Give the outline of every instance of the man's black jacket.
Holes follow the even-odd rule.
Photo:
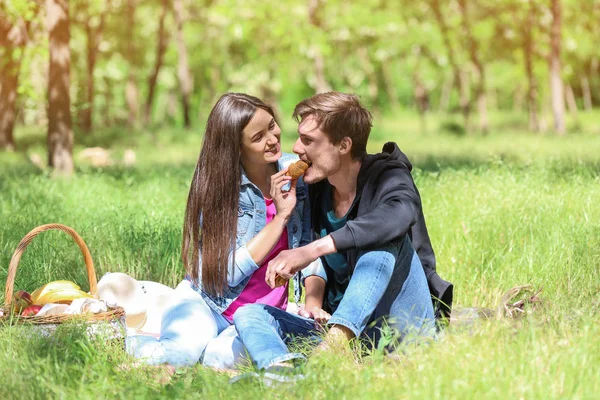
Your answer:
[[[453,294],[453,285],[440,278],[436,271],[436,261],[426,226],[421,204],[421,199],[411,175],[412,165],[405,154],[391,141],[384,145],[381,153],[364,156],[357,180],[356,200],[348,213],[348,221],[346,226],[330,234],[339,253],[345,252],[350,270],[354,268],[360,251],[380,247],[384,244],[408,235],[409,236],[423,266],[435,307],[436,317],[449,317]],[[328,183],[325,180],[309,186],[309,193],[312,212],[312,228],[317,230],[323,190]]]

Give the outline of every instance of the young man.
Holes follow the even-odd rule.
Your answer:
[[[302,318],[271,307],[257,304],[247,305],[233,316],[236,328],[251,357],[259,369],[267,369],[303,355],[288,352],[286,341],[293,336],[316,336],[315,322],[326,322],[329,328],[320,349],[358,337],[367,337],[376,343],[382,323],[388,323],[402,334],[431,334],[434,318],[434,304],[448,313],[452,297],[452,285],[442,280],[435,271],[435,259],[425,224],[419,195],[410,173],[412,165],[395,143],[387,143],[380,154],[367,155],[366,146],[372,123],[372,116],[360,103],[355,95],[332,92],[316,95],[299,103],[294,112],[295,119],[299,121],[299,137],[293,149],[310,166],[302,177],[309,186],[313,230],[317,240],[306,246],[282,252],[269,264],[266,279],[272,287],[278,275],[288,279],[320,257],[323,266],[305,270],[306,304]]]

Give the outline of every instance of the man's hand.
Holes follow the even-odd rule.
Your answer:
[[[307,266],[318,257],[313,255],[307,245],[296,249],[281,251],[274,259],[269,262],[266,273],[265,280],[268,285],[272,288],[280,286],[290,279],[299,271]]]
[[[305,246],[291,250],[285,250],[278,254],[274,259],[269,262],[265,278],[266,283],[272,288],[284,285],[286,280],[291,279],[294,274],[306,267],[319,257],[337,252],[336,247],[330,234]]]

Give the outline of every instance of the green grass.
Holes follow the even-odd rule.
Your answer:
[[[228,386],[228,377],[199,366],[182,372],[168,385],[161,385],[148,370],[121,371],[118,366],[130,360],[115,347],[88,341],[79,328],[66,326],[49,342],[30,335],[28,328],[0,327],[0,398],[283,398],[538,398],[595,398],[600,390],[600,271],[600,134],[596,119],[583,114],[584,132],[562,138],[524,133],[510,127],[509,117],[504,127],[485,136],[436,133],[438,120],[431,121],[429,134],[419,133],[418,120],[408,114],[376,123],[369,151],[377,151],[385,141],[396,140],[415,164],[414,177],[420,189],[441,276],[455,283],[456,307],[496,307],[503,293],[515,285],[530,284],[542,290],[543,305],[520,319],[491,320],[448,330],[442,339],[427,346],[409,347],[392,360],[377,353],[360,358],[360,362],[337,354],[306,365],[306,380],[286,389],[269,389],[253,383]],[[201,134],[160,128],[155,133],[108,131],[84,140],[85,145],[110,147],[116,163],[111,167],[97,168],[78,162],[78,173],[71,179],[53,179],[26,161],[31,154],[44,155],[44,129],[27,128],[17,132],[17,144],[23,147],[22,153],[0,154],[0,282],[5,282],[9,260],[20,239],[35,226],[56,221],[73,227],[87,241],[99,276],[108,271],[124,271],[136,277],[174,285],[184,276],[180,255],[181,230],[188,187],[200,146]],[[50,279],[71,279],[87,287],[82,258],[75,244],[61,232],[47,232],[33,241],[20,262],[15,288],[31,290]],[[118,163],[126,147],[137,152],[137,164],[129,168]],[[285,124],[284,149],[290,151],[294,136],[292,123]]]

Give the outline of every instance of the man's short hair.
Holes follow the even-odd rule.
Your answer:
[[[352,141],[351,156],[355,159],[363,157],[366,153],[366,147],[372,124],[372,114],[361,104],[357,95],[337,92],[328,92],[315,95],[297,104],[294,110],[293,117],[297,122],[300,122],[310,115],[314,116],[317,127],[323,131],[334,144],[339,144],[344,137],[349,137]]]

